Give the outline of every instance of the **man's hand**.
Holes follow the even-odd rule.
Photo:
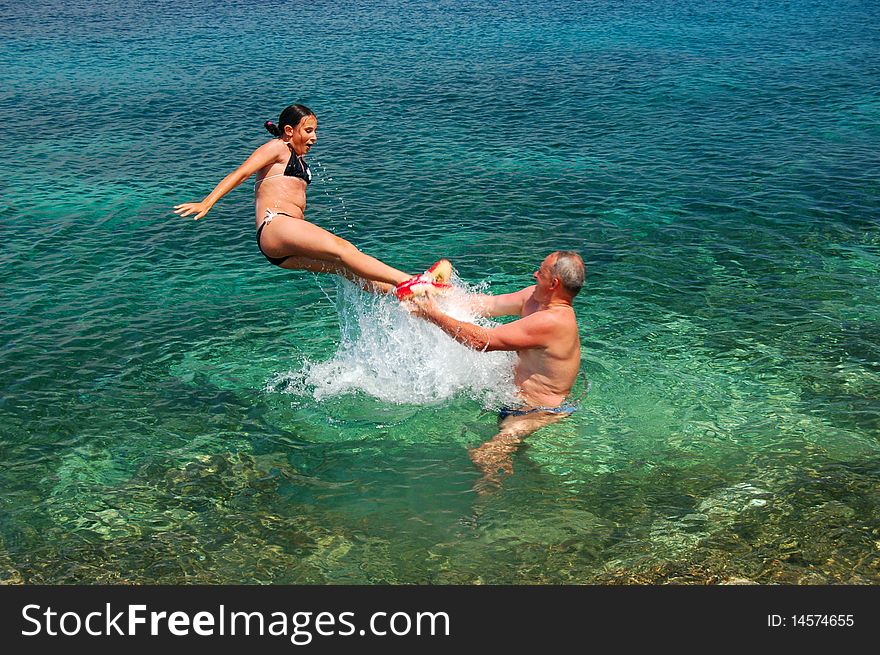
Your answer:
[[[425,319],[431,320],[439,311],[435,301],[428,295],[423,296],[413,296],[402,303],[406,309],[416,316]]]

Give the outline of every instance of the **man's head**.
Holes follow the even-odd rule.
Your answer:
[[[569,298],[574,298],[583,286],[585,275],[585,268],[582,258],[576,253],[572,251],[556,251],[547,256],[534,275],[543,293],[552,293],[557,291]]]
[[[573,251],[557,251],[550,256],[555,255],[555,260],[553,266],[553,276],[559,279],[561,286],[573,297],[577,295],[581,289],[584,283],[586,272],[584,263],[580,255]]]

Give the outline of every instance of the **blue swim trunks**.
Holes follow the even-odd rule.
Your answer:
[[[548,407],[544,406],[532,407],[518,406],[520,407],[502,407],[499,411],[499,420],[503,420],[511,416],[522,416],[538,412],[557,414],[564,414],[569,415],[577,411],[580,405],[573,403],[564,403],[556,407]]]

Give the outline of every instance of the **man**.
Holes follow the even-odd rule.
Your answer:
[[[580,255],[571,251],[557,251],[547,256],[534,274],[536,284],[514,293],[496,296],[480,295],[474,301],[476,311],[486,317],[520,315],[518,320],[493,328],[485,328],[455,319],[441,311],[431,297],[411,300],[415,314],[434,323],[454,339],[471,348],[483,351],[516,351],[518,355],[514,379],[521,404],[515,407],[503,408],[499,416],[499,432],[493,439],[470,451],[471,459],[484,475],[483,482],[498,483],[502,474],[512,473],[512,455],[523,438],[540,428],[558,421],[574,412],[577,406],[564,402],[578,375],[580,364],[580,346],[577,322],[572,302],[582,286],[585,278],[585,267]]]

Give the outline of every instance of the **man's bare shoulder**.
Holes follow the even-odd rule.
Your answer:
[[[542,308],[525,316],[518,322],[522,322],[523,328],[531,332],[545,343],[549,344],[561,342],[567,342],[572,338],[577,338],[579,330],[576,315],[572,307],[568,305]]]
[[[564,329],[577,328],[577,318],[574,309],[569,305],[558,306],[545,308],[538,311],[532,315],[540,316],[542,320],[546,321],[548,325],[560,329]]]

